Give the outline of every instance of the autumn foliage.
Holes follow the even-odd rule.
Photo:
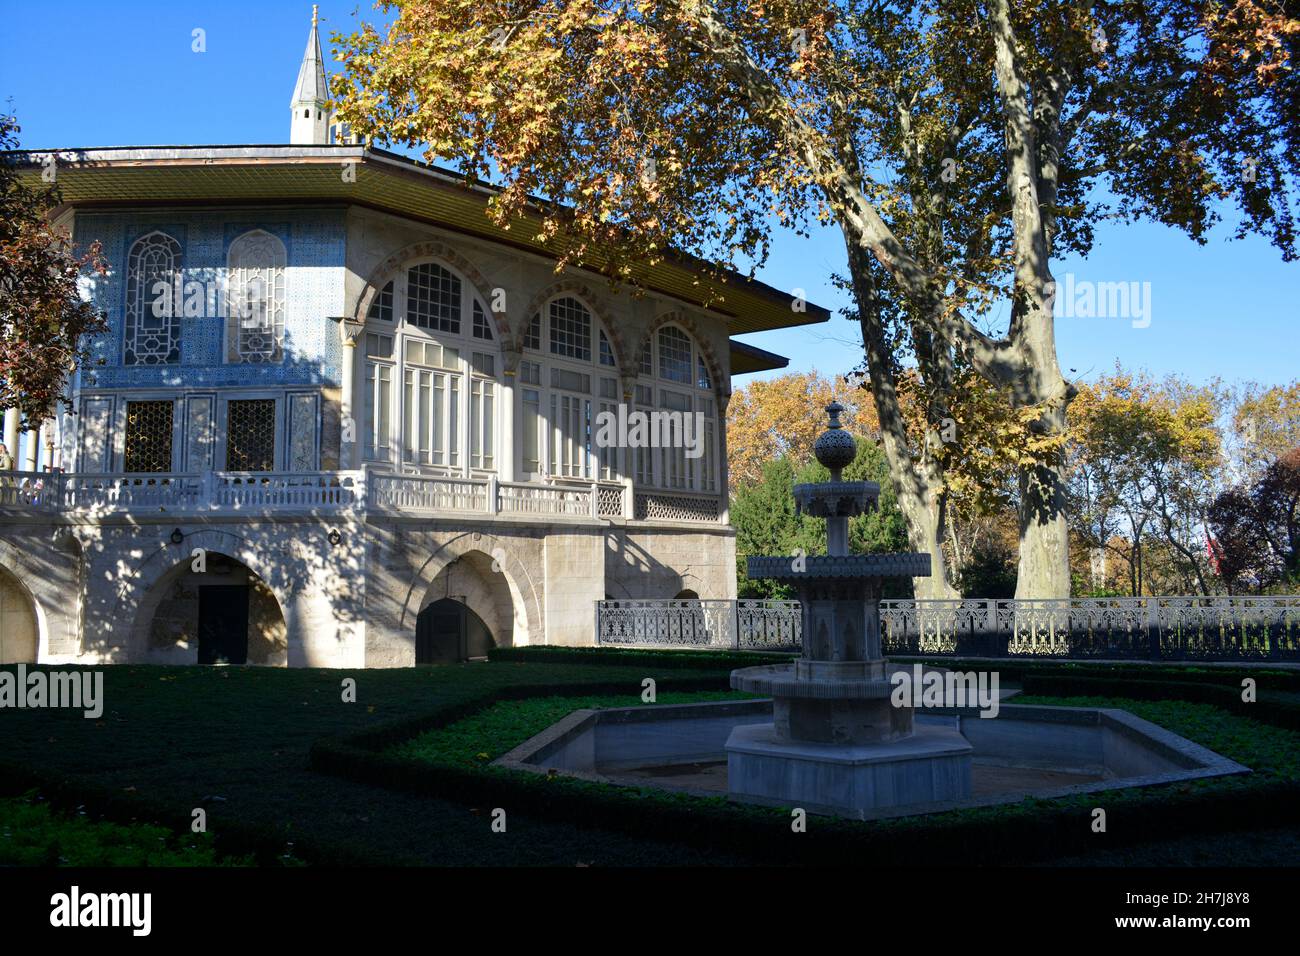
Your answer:
[[[48,417],[57,401],[67,402],[64,390],[69,375],[88,359],[87,338],[106,329],[104,315],[79,297],[78,280],[86,270],[106,273],[98,242],[82,253],[75,250],[69,236],[51,224],[47,215],[60,201],[56,184],[36,186],[18,178],[13,169],[0,160],[0,408],[16,408],[27,423],[36,423]],[[16,148],[19,128],[13,116],[0,116],[0,150]]]

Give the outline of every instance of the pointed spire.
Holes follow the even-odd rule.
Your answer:
[[[329,118],[324,107],[330,96],[319,34],[318,6],[313,5],[312,23],[307,45],[291,103],[291,145],[323,145],[329,142]]]
[[[294,93],[293,105],[322,103],[328,99],[328,88],[318,28],[318,5],[313,5],[312,25],[307,45]]]

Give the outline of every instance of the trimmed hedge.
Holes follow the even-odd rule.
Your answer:
[[[1221,686],[1216,684],[1107,677],[1085,677],[1055,673],[1025,676],[1022,689],[1026,695],[1047,696],[1088,696],[1133,698],[1147,700],[1167,700],[1174,699],[1214,705],[1235,714],[1287,729],[1300,730],[1300,704],[1291,699],[1270,699],[1267,694],[1258,694],[1254,704],[1242,700],[1240,686]]]
[[[354,780],[428,796],[506,808],[527,816],[604,828],[642,839],[671,839],[742,856],[759,863],[835,865],[869,860],[874,865],[1033,863],[1062,856],[1085,855],[1098,845],[1090,826],[1092,809],[1099,804],[1107,807],[1111,848],[1203,832],[1295,824],[1300,780],[1256,777],[1236,777],[1060,798],[863,823],[815,816],[805,833],[793,834],[789,811],[729,803],[724,797],[707,798],[594,783],[561,775],[542,775],[489,766],[438,764],[401,758],[382,750],[419,732],[443,727],[492,702],[485,698],[363,734],[317,741],[310,752],[312,768]],[[564,688],[564,697],[626,692],[626,686],[585,685]],[[501,697],[551,696],[545,689],[520,687]],[[1097,692],[1074,684],[1070,694]],[[1157,683],[1166,697],[1170,684]],[[1208,692],[1223,689],[1189,685]]]
[[[1234,666],[1220,666],[1208,667],[1189,662],[1185,665],[1159,664],[1038,661],[1017,659],[963,658],[947,658],[935,655],[905,656],[890,655],[889,660],[894,663],[922,663],[955,670],[996,671],[1005,679],[1021,681],[1035,675],[1153,681],[1170,681],[1182,683],[1201,683],[1240,686],[1241,679],[1248,677],[1255,679],[1257,687],[1300,694],[1300,669],[1249,668]]]
[[[791,654],[765,653],[727,650],[643,649],[596,647],[525,646],[492,648],[489,652],[489,659],[494,662],[508,661],[546,664],[624,666],[641,666],[659,668],[737,668],[767,664],[788,663],[794,658]]]

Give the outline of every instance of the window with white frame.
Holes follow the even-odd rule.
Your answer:
[[[368,310],[365,340],[362,442],[364,460],[406,471],[461,476],[496,471],[500,430],[497,373],[500,361],[490,315],[463,278],[436,261],[412,263],[398,278],[378,290]]]
[[[574,296],[559,296],[532,317],[524,339],[525,354],[518,375],[518,411],[521,473],[524,478],[534,480],[545,476],[576,480],[616,480],[621,472],[617,447],[596,447],[597,417],[602,410],[616,414],[620,393],[617,358],[608,335],[585,304]]]
[[[635,390],[636,408],[647,413],[660,413],[672,441],[665,447],[633,453],[634,480],[639,484],[674,490],[714,493],[718,492],[718,433],[717,412],[712,379],[705,357],[690,335],[678,326],[669,324],[659,328],[639,355],[639,375]],[[700,452],[693,458],[686,447],[688,439]]]
[[[277,237],[261,229],[245,233],[233,241],[228,252],[226,362],[272,364],[282,361],[285,314],[285,279],[287,258],[284,243]]]
[[[180,360],[180,333],[181,303],[178,290],[182,248],[175,239],[163,232],[152,232],[134,242],[128,255],[126,310],[123,337],[123,364],[128,366],[177,364]]]

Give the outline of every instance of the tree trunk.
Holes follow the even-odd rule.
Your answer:
[[[1020,543],[1016,595],[1018,599],[1041,598],[1068,598],[1072,592],[1069,562],[1069,532],[1066,515],[1066,497],[1065,478],[1060,463],[1049,462],[1021,468],[1018,478],[1019,492],[1019,523]],[[1060,434],[1065,427],[1065,408],[1048,410],[1041,420],[1050,435]]]
[[[891,360],[885,346],[878,304],[861,248],[846,235],[855,296],[863,338],[872,396],[881,428],[883,448],[894,484],[900,508],[907,522],[909,540],[914,551],[931,555],[931,576],[912,579],[916,599],[956,599],[962,595],[953,584],[943,545],[946,530],[947,510],[946,496],[941,492],[944,477],[934,456],[925,455],[918,466],[910,450],[905,421],[898,399]]]

